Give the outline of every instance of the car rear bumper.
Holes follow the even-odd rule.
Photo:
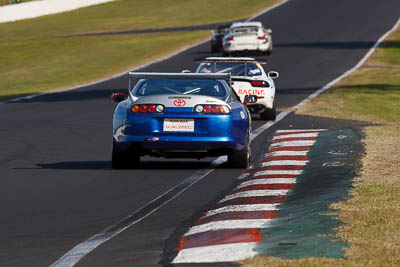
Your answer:
[[[189,137],[173,136],[165,137],[143,136],[120,136],[119,140],[115,140],[115,145],[117,145],[119,150],[128,150],[134,147],[139,150],[141,155],[152,155],[170,157],[180,157],[199,158],[209,156],[227,155],[233,151],[243,149],[244,145],[243,140],[236,140],[230,137]]]
[[[225,43],[223,47],[223,48],[225,52],[234,52],[253,51],[260,51],[264,52],[268,50],[270,47],[270,42],[264,42],[266,43],[258,44],[245,44]]]
[[[239,109],[233,109],[230,114],[224,115],[217,115],[174,113],[151,115],[131,114],[123,120],[114,120],[113,131],[114,144],[118,145],[120,149],[126,149],[132,146],[140,148],[142,155],[158,153],[162,155],[166,153],[201,153],[205,155],[224,154],[228,151],[239,150],[243,149],[249,129],[248,119],[243,119],[244,113],[239,111]],[[167,127],[170,120],[191,120],[193,123],[189,130],[185,129],[181,130],[173,130]],[[194,158],[199,157],[195,154]]]

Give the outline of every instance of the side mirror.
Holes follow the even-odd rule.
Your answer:
[[[246,95],[244,99],[244,103],[242,104],[246,105],[250,103],[250,104],[252,103],[256,103],[257,101],[257,95]]]
[[[279,73],[275,71],[271,71],[269,72],[268,73],[268,77],[274,79],[279,77]]]
[[[122,92],[118,92],[116,93],[112,93],[111,95],[111,99],[112,101],[117,103],[121,102],[126,99],[126,94]]]
[[[266,29],[266,31],[268,34],[272,34],[272,30],[270,29]]]

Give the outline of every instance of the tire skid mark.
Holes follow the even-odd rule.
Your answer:
[[[191,263],[224,262],[234,261],[256,256],[254,249],[257,243],[261,241],[260,229],[271,227],[279,219],[276,214],[286,197],[295,186],[298,175],[302,174],[304,166],[309,162],[308,152],[317,140],[319,133],[325,129],[302,129],[300,130],[279,130],[274,133],[269,147],[260,163],[244,171],[238,179],[240,183],[229,193],[205,212],[203,216],[194,223],[180,239],[177,249],[178,253],[171,263]]]

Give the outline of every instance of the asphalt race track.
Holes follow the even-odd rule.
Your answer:
[[[20,102],[0,104],[0,266],[49,266],[70,249],[137,210],[201,169],[207,168],[212,160],[169,160],[146,157],[138,170],[112,170],[110,161],[111,151],[111,127],[112,113],[115,106],[109,99],[111,92],[125,90],[128,82],[127,75],[104,82],[69,92],[46,95]],[[332,1],[310,0],[293,0],[256,19],[273,28],[274,52],[270,58],[267,70],[279,70],[280,78],[277,82],[278,111],[293,106],[356,64],[373,45],[380,36],[394,25],[399,16],[400,0],[377,1],[373,0],[336,0]],[[179,225],[232,188],[235,178],[241,174],[241,170],[217,168],[189,189],[155,212],[104,244],[85,257],[77,266],[157,266],[163,254],[164,243]],[[331,120],[291,115],[254,139],[253,145],[253,160],[259,157],[265,147],[265,142],[275,129],[298,129],[317,128],[336,129],[362,126],[361,122]],[[206,43],[188,50],[163,62],[148,66],[142,71],[178,71],[195,68],[194,58],[210,56],[210,44]],[[257,128],[266,121],[253,120],[253,128]]]

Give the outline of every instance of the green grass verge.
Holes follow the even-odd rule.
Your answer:
[[[243,266],[400,266],[400,201],[400,82],[400,30],[396,30],[380,47],[362,68],[322,95],[301,109],[296,113],[318,116],[368,121],[377,125],[365,128],[366,136],[364,142],[366,153],[362,161],[363,166],[359,176],[355,179],[354,186],[350,193],[350,199],[335,204],[331,207],[337,210],[337,215],[343,223],[336,231],[338,235],[350,245],[344,252],[347,259],[308,258],[295,260],[290,260],[268,257],[262,257],[241,262]]]
[[[210,36],[209,31],[178,32],[162,34],[140,34],[84,37],[65,37],[88,33],[106,32],[193,25],[222,22],[247,18],[261,10],[281,1],[279,0],[232,0],[228,2],[220,0],[204,0],[200,2],[195,0],[165,0],[161,1],[153,0],[119,0],[114,2],[80,9],[75,11],[15,22],[0,24],[0,63],[0,98],[8,98],[13,96],[60,89],[104,78],[149,61],[172,52]]]
[[[10,62],[6,65],[0,65],[0,73],[5,74],[0,81],[0,88],[5,89],[0,91],[0,97],[15,96],[22,94],[42,92],[77,85],[83,82],[107,77],[114,73],[119,73],[137,64],[141,64],[167,54],[181,47],[200,40],[208,35],[208,32],[192,32],[160,34],[107,36],[99,37],[83,37],[47,39],[11,42],[14,48],[4,55],[5,61]],[[8,47],[10,43],[0,43],[0,50]],[[32,53],[32,49],[37,49],[41,53]]]

